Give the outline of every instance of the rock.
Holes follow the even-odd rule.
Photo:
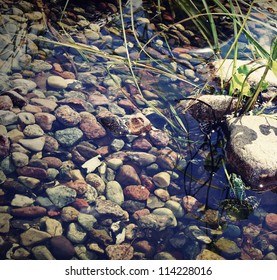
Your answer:
[[[199,227],[195,225],[190,225],[192,226],[189,226],[187,230],[188,230],[190,236],[191,236],[201,242],[206,244],[210,244],[212,241]]]
[[[84,199],[90,204],[90,203],[94,203],[95,202],[97,197],[98,197],[98,194],[96,189],[90,185],[88,185],[88,189],[84,195],[83,196]]]
[[[130,260],[133,258],[134,252],[134,248],[129,244],[122,244],[118,245],[110,245],[106,247],[106,252],[110,260]]]
[[[10,97],[8,96],[2,95],[4,96],[0,96],[0,110],[5,110],[9,111],[13,106],[13,103]]]
[[[99,175],[92,173],[91,173],[86,176],[86,182],[96,189],[98,193],[99,194],[103,194],[105,192],[106,186],[103,180]]]
[[[196,260],[225,260],[224,258],[214,252],[207,249],[204,249],[197,255]]]
[[[154,211],[162,209],[163,214],[159,213],[162,211],[157,211],[155,214],[154,212],[147,215],[141,216],[138,219],[138,225],[143,228],[147,228],[158,231],[162,231],[166,229],[167,228],[176,227],[177,223],[177,222],[172,212],[168,209],[167,210],[169,211],[164,211],[164,208],[158,208],[160,209],[155,209]]]
[[[122,203],[121,207],[125,210],[130,214],[136,213],[136,212],[144,209],[145,207],[145,202],[138,201],[132,200],[126,200]]]
[[[18,107],[21,108],[26,105],[26,98],[21,95],[21,94],[13,90],[9,90],[11,91],[6,91],[4,94],[9,97],[12,101],[13,105]]]
[[[86,168],[87,169],[87,173],[95,172],[94,171],[95,169],[102,165],[102,161],[101,161],[98,159],[102,157],[99,155],[96,156],[85,162],[82,166],[82,168]]]
[[[20,207],[24,207],[31,206],[35,200],[26,196],[18,194],[15,194],[15,195],[12,201],[11,202],[11,206]]]
[[[51,247],[51,251],[52,253],[55,257],[56,258],[60,260],[64,260],[71,259],[75,254],[74,246],[72,244],[66,237],[62,236],[56,236],[52,238],[51,237],[50,243]]]
[[[39,125],[35,124],[31,124],[33,125],[28,125],[24,128],[23,132],[25,136],[32,138],[39,137],[44,135],[44,132]]]
[[[147,200],[147,207],[150,209],[154,209],[164,207],[165,203],[155,195],[150,194]]]
[[[3,135],[0,135],[0,158],[4,158],[9,155],[10,146],[10,142],[7,136]]]
[[[149,241],[145,240],[141,240],[133,243],[133,248],[134,246],[135,251],[144,253],[147,258],[148,258],[152,257],[155,251],[155,249],[154,247]]]
[[[240,237],[241,233],[241,229],[237,226],[236,225],[228,224],[226,228],[225,228],[223,233],[225,237],[227,237],[228,239],[228,237],[232,239]]]
[[[109,101],[105,95],[101,94],[91,94],[89,97],[88,101],[95,106],[104,106],[108,104],[109,102]]]
[[[24,79],[16,79],[12,80],[12,86],[13,88],[20,87],[24,88],[29,92],[33,91],[37,86],[36,83],[30,80]]]
[[[0,216],[0,231],[1,235],[3,233],[8,233],[10,230],[10,220],[11,218],[12,220],[13,216],[7,213],[1,213]]]
[[[97,259],[97,255],[93,252],[87,250],[86,246],[79,244],[81,245],[78,245],[74,246],[75,251],[78,258],[78,259],[83,260],[95,260]]]
[[[42,151],[44,147],[45,141],[46,140],[45,137],[37,137],[39,138],[29,139],[21,139],[17,142],[27,149],[32,151],[37,152]]]
[[[106,190],[106,197],[107,199],[112,201],[121,206],[124,201],[124,196],[122,188],[118,182],[116,181],[110,181],[107,183]]]
[[[261,191],[276,188],[277,176],[277,160],[276,162],[277,154],[277,139],[276,135],[277,127],[277,121],[273,119],[260,116],[242,116],[244,117],[234,118],[228,121],[228,126],[230,133],[230,138],[227,144],[227,161],[237,174],[241,175],[245,182],[251,186],[254,189]]]
[[[60,144],[64,146],[68,147],[72,146],[77,142],[83,137],[83,132],[79,129],[76,127],[72,127],[74,128],[68,128],[61,130],[57,130],[55,134],[55,137]]]
[[[32,254],[34,255],[35,259],[40,260],[55,260],[54,256],[51,253],[46,246],[45,246],[39,245],[41,246],[36,246],[32,248]]]
[[[129,130],[131,134],[138,135],[143,134],[141,133],[147,132],[151,130],[151,124],[149,120],[141,113],[136,113],[138,114],[130,115],[126,115],[124,118],[125,123]]]
[[[42,180],[47,178],[47,171],[45,169],[41,168],[28,166],[23,166],[25,167],[17,168],[16,170],[18,174],[18,175],[27,177],[31,177],[39,179],[43,179]]]
[[[64,106],[61,106],[55,110],[55,115],[58,121],[60,122],[67,127],[71,127],[75,126],[81,121],[81,117],[80,116],[77,112],[67,105],[62,105]]]
[[[52,128],[53,123],[56,119],[57,118],[53,115],[48,113],[40,112],[34,115],[36,123],[44,130],[46,131],[50,131]]]
[[[46,192],[50,199],[57,207],[62,208],[67,205],[71,203],[75,200],[77,194],[76,191],[68,187],[62,185],[58,185],[58,186],[51,188],[46,189]]]
[[[47,218],[45,222],[46,230],[46,232],[50,234],[52,237],[56,236],[60,236],[64,233],[63,232],[62,224],[57,220],[49,218]]]
[[[188,109],[189,113],[198,121],[201,122],[209,121],[214,122],[212,121],[220,120],[229,115],[234,111],[236,107],[237,99],[230,96],[222,95],[203,95],[198,97],[194,100],[187,100],[179,102],[179,108],[184,109],[185,113]]]
[[[7,135],[9,139],[12,143],[18,143],[19,141],[20,140],[24,138],[24,136],[23,132],[22,132],[17,129],[13,129],[7,133]]]
[[[38,217],[46,215],[47,211],[44,207],[36,206],[28,206],[30,207],[26,207],[16,208],[11,210],[11,214],[16,217],[20,217],[31,218]]]
[[[51,235],[43,231],[38,230],[33,228],[31,228],[29,229],[21,234],[20,233],[21,244],[24,246],[30,246],[46,240],[51,238]]]
[[[67,222],[72,222],[77,221],[79,213],[80,212],[73,207],[69,206],[66,207],[64,207],[61,212],[61,217],[62,221]]]
[[[97,242],[98,244],[102,244],[106,246],[107,246],[112,243],[113,243],[113,240],[109,233],[104,229],[95,229],[93,228],[89,233],[91,238]]]
[[[2,110],[0,110],[0,125],[4,125],[5,126],[9,125],[14,124],[17,122],[18,116],[14,113],[10,111]]]
[[[154,146],[161,147],[166,147],[168,145],[169,141],[169,137],[167,133],[161,130],[151,130],[149,133],[150,139]]]
[[[97,221],[95,217],[92,215],[91,214],[79,213],[78,217],[78,221],[81,226],[86,230],[88,231],[92,230],[94,225]]]
[[[63,164],[61,160],[59,158],[55,157],[54,157],[48,156],[50,157],[45,157],[41,160],[48,165],[48,167],[52,168],[56,168],[59,169],[62,165]]]
[[[219,251],[221,255],[229,259],[232,258],[232,259],[240,256],[241,252],[240,248],[237,245],[234,241],[222,237],[214,243],[214,244]]]
[[[161,168],[169,170],[173,170],[176,166],[177,164],[178,154],[172,150],[167,148],[165,149],[159,150],[157,158],[157,163]]]
[[[134,150],[147,151],[151,149],[152,147],[151,143],[146,139],[141,137],[137,138],[132,142],[132,147]]]
[[[59,145],[58,141],[54,138],[48,135],[46,135],[45,138],[45,144],[43,150],[44,148],[44,151],[53,153],[54,152],[58,150],[59,146]]]
[[[154,256],[154,260],[176,260],[176,259],[173,255],[168,252],[160,252],[158,253]]]
[[[183,217],[185,212],[184,211],[184,210],[180,204],[180,203],[177,202],[173,200],[168,200],[167,202],[166,200],[165,207],[171,210],[176,218],[181,218]]]
[[[154,193],[161,201],[165,202],[170,199],[170,195],[168,191],[164,189],[160,188],[159,188],[155,190]]]
[[[169,186],[170,184],[170,177],[169,173],[165,172],[160,172],[153,176],[153,181],[156,186],[161,188],[165,188]]]
[[[266,225],[272,230],[275,231],[277,230],[277,214],[273,213],[270,213],[266,215],[265,220]]]
[[[85,114],[81,115],[82,119],[80,124],[80,128],[89,140],[90,139],[97,139],[106,136],[106,132],[104,128],[102,126],[96,119],[93,115],[89,114],[90,115],[83,115]]]
[[[194,213],[198,212],[203,205],[195,198],[191,196],[184,196],[182,200],[182,204],[185,210],[190,213]]]
[[[140,166],[147,166],[155,162],[156,162],[156,156],[148,153],[142,152],[134,152],[128,151],[127,153],[128,157],[131,161],[136,163]]]
[[[81,179],[79,179],[77,180],[68,182],[66,185],[67,186],[72,189],[75,190],[78,195],[82,195],[82,194],[86,193],[89,187],[85,180]]]
[[[79,224],[75,223],[70,223],[68,228],[67,237],[71,242],[76,243],[83,243],[85,239],[87,234],[84,230]]]
[[[116,177],[116,181],[117,181],[122,185],[126,186],[127,185],[140,185],[141,183],[140,179],[135,169],[130,165],[125,165],[121,166],[118,173]]]
[[[57,106],[57,103],[54,101],[49,99],[41,98],[33,98],[30,100],[31,104],[40,106],[43,110],[43,111],[48,112],[53,112]]]
[[[63,89],[67,88],[68,84],[66,80],[63,78],[59,76],[50,76],[47,78],[47,82],[48,86],[52,87],[53,88],[59,89]]]
[[[97,200],[96,202],[96,206],[95,210],[101,215],[105,215],[109,216],[113,218],[122,219],[124,219],[126,214],[124,210],[117,204],[114,202],[110,200]]]
[[[147,197],[148,199],[150,193],[144,186],[138,185],[128,185],[130,186],[126,186],[123,191],[124,194],[127,199],[130,199],[142,201],[147,200]]]
[[[121,159],[117,158],[109,158],[111,159],[107,159],[107,166],[114,170],[118,170],[123,164],[123,161]]]
[[[122,139],[115,139],[111,142],[110,146],[113,152],[114,151],[116,152],[119,151],[124,147],[125,143]]]

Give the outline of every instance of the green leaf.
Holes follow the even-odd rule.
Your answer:
[[[252,97],[252,94],[250,90],[250,86],[248,82],[246,80],[245,82],[246,75],[239,73],[235,73],[232,78],[231,85],[231,91],[234,93],[238,91],[239,92],[246,96]]]
[[[277,78],[277,60],[273,60],[275,61],[272,61],[271,68],[272,71]]]

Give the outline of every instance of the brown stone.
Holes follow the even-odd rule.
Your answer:
[[[153,245],[151,245],[149,241],[145,240],[141,240],[133,243],[133,248],[134,246],[135,251],[141,252],[145,254],[145,256],[149,258],[149,257],[153,256],[153,255],[155,251],[155,249]]]
[[[56,259],[62,260],[71,259],[75,254],[75,250],[73,245],[72,244],[66,237],[62,236],[54,236],[56,237],[52,237],[50,241],[51,249],[52,254],[54,255]]]
[[[126,198],[136,200],[143,201],[148,199],[150,193],[147,188],[143,187],[145,186],[137,185],[130,185],[124,188],[123,192]]]
[[[45,142],[43,150],[47,152],[52,152],[57,151],[59,147],[59,143],[58,142],[54,137],[47,135],[45,137]]]
[[[0,158],[4,158],[4,157],[8,156],[10,148],[10,142],[7,136],[3,135],[0,135]]]
[[[79,194],[84,194],[87,190],[88,189],[88,185],[85,180],[79,179],[80,180],[71,181],[65,184],[70,188],[73,189],[77,192],[77,194],[81,195]]]
[[[39,179],[46,179],[47,177],[47,173],[45,169],[35,167],[25,166],[21,168],[17,168],[16,170],[18,174],[19,175],[23,176],[36,178]]]
[[[0,110],[9,110],[13,107],[13,103],[10,97],[8,96],[2,95],[4,96],[0,96]]]
[[[170,149],[163,149],[158,152],[157,163],[160,167],[164,169],[168,169],[171,170],[175,168],[177,163],[178,155],[177,153]]]
[[[117,181],[122,185],[140,185],[141,183],[140,179],[135,169],[135,168],[130,165],[124,165],[122,166],[121,166],[118,173],[116,177],[116,181]]]
[[[70,206],[72,206],[77,209],[80,210],[84,208],[90,207],[89,206],[88,202],[84,199],[80,198],[76,198],[74,202],[70,204],[72,205]]]
[[[169,137],[167,133],[161,130],[151,130],[149,133],[150,138],[152,142],[155,146],[162,147],[166,147],[168,145],[169,141]]]
[[[265,220],[266,224],[271,230],[276,231],[277,231],[277,214],[273,213],[270,213],[266,215]]]
[[[45,157],[41,160],[46,163],[47,163],[48,167],[53,168],[59,169],[62,165],[63,164],[61,160],[59,158],[55,157]]]
[[[129,244],[121,244],[119,245],[110,245],[107,247],[106,248],[106,252],[110,260],[131,260],[133,257],[134,252],[134,248]]]
[[[148,139],[142,138],[141,137],[136,139],[132,142],[132,148],[135,150],[143,151],[147,151],[151,149],[152,147],[151,143],[147,140]]]
[[[11,210],[11,214],[16,217],[27,217],[31,218],[38,217],[46,215],[47,211],[44,207],[36,206],[28,206],[30,207],[25,207],[13,209]]]
[[[50,131],[52,128],[53,123],[56,119],[57,118],[53,115],[49,113],[45,113],[41,112],[43,113],[36,113],[35,116],[36,123],[44,130],[46,131]]]
[[[67,127],[72,127],[77,125],[81,120],[81,118],[78,112],[77,112],[67,105],[63,105],[61,106],[55,110],[55,113],[57,120]]]
[[[100,123],[95,120],[97,119],[89,118],[85,118],[84,120],[83,118],[80,124],[80,128],[84,134],[85,134],[88,139],[95,139],[103,137],[106,135],[106,131],[105,130]]]

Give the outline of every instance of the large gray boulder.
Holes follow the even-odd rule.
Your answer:
[[[244,116],[228,120],[227,124],[229,129],[230,135],[227,145],[226,153],[227,157],[227,161],[233,170],[242,176],[245,182],[249,184],[254,189],[262,191],[270,189],[277,189],[277,120],[269,117],[259,116]]]

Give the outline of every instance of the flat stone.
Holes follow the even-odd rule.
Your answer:
[[[122,188],[120,184],[116,181],[110,181],[107,183],[106,190],[106,197],[107,199],[112,201],[118,204],[118,205],[122,205],[122,204],[124,201],[124,196]]]
[[[39,137],[44,135],[44,132],[40,126],[36,124],[31,124],[33,125],[28,125],[24,128],[23,132],[25,136],[32,138]]]
[[[206,235],[198,226],[194,225],[190,226],[189,225],[188,230],[190,235],[202,243],[206,244],[210,244],[212,241],[209,236]]]
[[[51,253],[46,246],[40,245],[41,246],[36,246],[32,248],[32,254],[34,255],[35,259],[40,260],[55,260],[54,256]]]
[[[156,186],[161,188],[165,188],[169,186],[170,184],[170,176],[168,172],[162,172],[155,174],[153,177],[153,181]]]
[[[73,207],[71,206],[67,206],[63,208],[61,212],[61,220],[65,222],[72,222],[77,221],[79,213],[80,212]]]
[[[223,257],[214,252],[207,249],[204,249],[197,255],[196,260],[226,260]]]
[[[97,200],[96,202],[96,206],[95,210],[101,215],[106,215],[114,218],[118,218],[120,219],[124,218],[126,214],[124,210],[117,204],[114,202],[110,200]]]
[[[11,124],[15,124],[17,122],[18,118],[18,116],[14,113],[10,111],[4,110],[0,110],[0,125],[2,125],[6,126]]]
[[[30,207],[26,207],[16,208],[11,210],[11,214],[16,217],[21,217],[32,218],[36,217],[43,216],[45,215],[47,211],[44,207],[36,206],[28,206]]]
[[[10,230],[10,222],[9,222],[13,217],[13,216],[7,213],[1,213],[0,216],[0,233],[8,233]]]
[[[77,112],[67,105],[64,105],[55,110],[55,115],[58,121],[60,122],[67,127],[72,127],[77,125],[81,120],[81,118],[78,112]]]
[[[50,76],[47,78],[47,82],[49,86],[57,89],[63,89],[67,88],[68,84],[66,80],[63,78],[59,76]]]
[[[76,243],[83,243],[85,239],[87,234],[84,230],[79,224],[75,223],[70,223],[68,228],[67,237],[71,242]]]
[[[127,153],[128,157],[131,161],[136,163],[140,166],[147,166],[155,162],[156,162],[157,157],[156,156],[149,153],[143,152],[130,152],[128,151]]]
[[[103,194],[105,191],[106,187],[105,183],[102,178],[98,175],[94,173],[91,173],[86,176],[86,182],[96,189],[98,193],[99,194]]]
[[[162,147],[166,147],[168,144],[170,139],[167,133],[161,130],[151,130],[149,133],[150,139],[154,146]]]
[[[56,119],[56,117],[49,113],[39,112],[34,115],[35,119],[35,121],[43,130],[50,131],[54,122]]]
[[[56,258],[60,260],[64,260],[71,259],[75,254],[74,246],[72,244],[65,236],[56,236],[52,238],[51,237],[50,243],[51,247],[51,251],[52,253],[55,257]]]
[[[97,139],[106,136],[106,132],[102,125],[94,118],[83,118],[81,121],[80,125],[80,129],[81,129],[88,139]]]
[[[61,130],[57,130],[55,134],[55,137],[60,144],[64,146],[69,147],[73,145],[80,140],[83,136],[83,132],[79,129],[76,127],[72,127],[74,128],[68,128]]]
[[[235,258],[240,256],[241,252],[240,248],[237,245],[234,241],[227,239],[222,237],[214,243],[214,244],[219,251],[222,256],[228,258]]]
[[[134,248],[129,244],[122,244],[118,245],[110,245],[106,247],[106,252],[110,260],[130,260],[133,258],[134,252]]]
[[[61,222],[58,221],[58,220],[50,218],[47,218],[45,222],[46,230],[46,232],[50,234],[52,237],[57,236],[61,236],[63,233],[63,228]]]
[[[126,186],[127,185],[140,185],[141,183],[141,181],[135,169],[130,165],[125,165],[121,166],[118,173],[116,177],[116,181],[117,181],[121,184]]]
[[[266,225],[272,230],[275,231],[277,230],[277,214],[273,213],[270,213],[266,215],[265,220]]]
[[[132,147],[134,150],[147,151],[151,149],[152,147],[152,145],[147,139],[139,137],[140,138],[135,139],[132,143]]]
[[[0,110],[9,110],[13,107],[13,103],[10,97],[8,96],[3,95],[5,96],[0,96]]]
[[[32,228],[29,229],[21,234],[20,233],[21,244],[24,246],[30,246],[46,240],[52,237],[51,236],[51,235],[46,232],[42,231]]]
[[[16,172],[17,170],[18,175],[27,177],[31,177],[39,179],[46,179],[47,177],[47,171],[45,169],[36,167],[28,166],[23,166],[25,167],[17,168]]]
[[[57,106],[58,106],[56,102],[52,100],[43,98],[33,98],[29,101],[34,105],[38,105],[42,107],[43,108],[44,108],[50,112],[54,111]]]
[[[24,207],[31,206],[35,200],[26,196],[18,194],[15,194],[15,195],[12,201],[11,202],[11,206],[22,207]]]
[[[178,158],[178,154],[174,151],[170,149],[167,148],[159,150],[157,158],[157,163],[161,168],[169,170],[173,170],[176,167]]]
[[[136,200],[141,201],[146,201],[149,196],[150,192],[144,186],[138,185],[128,185],[130,186],[126,186],[123,191],[125,197],[128,199]]]
[[[181,205],[181,204],[176,201],[172,200],[168,200],[167,202],[166,200],[165,207],[171,210],[176,218],[181,218],[183,217],[185,212],[184,211],[184,210]]]
[[[26,112],[21,112],[18,114],[18,118],[19,122],[25,125],[30,125],[35,124],[36,121],[34,115],[32,113]]]
[[[39,138],[29,139],[21,139],[17,142],[26,148],[27,149],[36,152],[42,151],[45,143],[45,137],[37,137]]]
[[[227,144],[227,161],[237,174],[241,175],[244,180],[248,184],[254,189],[261,191],[276,188],[277,176],[276,170],[277,170],[277,121],[271,118],[267,118],[262,116],[242,116],[244,117],[234,118],[228,121],[228,126],[230,133],[230,138]]]
[[[24,79],[14,79],[16,80],[12,80],[12,87],[16,88],[17,87],[21,87],[26,88],[28,92],[30,92],[36,88],[37,87],[36,83],[30,80]]]
[[[230,114],[234,111],[236,107],[237,99],[231,96],[221,95],[203,95],[195,98],[197,100],[185,100],[180,102],[178,108],[181,112],[183,109],[186,113],[187,109],[191,115],[199,122],[220,120],[223,119],[226,115]]]
[[[92,230],[94,225],[97,221],[95,217],[92,215],[91,214],[79,213],[78,218],[78,222],[84,229],[88,231]]]
[[[75,200],[77,194],[76,191],[68,187],[62,185],[58,185],[58,186],[52,188],[48,188],[46,191],[46,192],[50,199],[57,207],[62,208],[67,205],[71,203]]]

